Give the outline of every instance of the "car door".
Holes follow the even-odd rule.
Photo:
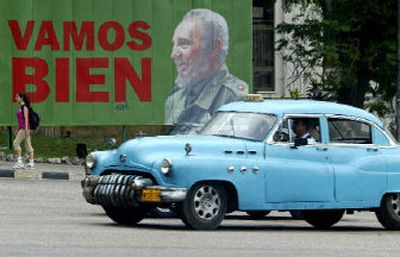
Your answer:
[[[329,154],[335,175],[335,199],[339,202],[366,201],[372,201],[378,199],[386,185],[385,164],[381,149],[373,141],[372,124],[366,121],[349,117],[337,116],[332,116],[327,119],[329,133],[329,141],[327,153]]]
[[[400,186],[400,145],[397,143],[395,138],[390,134],[390,131],[385,131],[377,127],[373,127],[373,137],[381,152],[384,157],[385,163],[386,163],[385,167],[387,176],[387,185],[386,192],[395,192],[399,190]]]
[[[301,117],[288,115],[283,121],[275,133],[272,142],[267,143],[266,152],[266,170],[265,174],[266,192],[266,203],[311,202],[328,202],[334,200],[334,182],[333,171],[327,153],[327,148],[323,141],[324,125],[325,120],[322,115]],[[296,118],[308,118],[312,124],[311,133],[315,139],[316,143],[314,144],[299,146],[295,147],[293,143],[294,134],[291,125]]]

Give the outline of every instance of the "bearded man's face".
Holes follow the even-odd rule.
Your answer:
[[[204,30],[200,22],[192,20],[185,20],[180,23],[176,29],[172,39],[173,48],[172,46],[171,58],[173,59],[177,69],[178,75],[176,79],[177,85],[188,86],[197,82],[205,77],[212,72],[212,66],[210,63],[211,54],[212,50],[209,44],[205,43],[209,41],[208,35]]]

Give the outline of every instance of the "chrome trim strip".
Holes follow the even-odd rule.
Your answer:
[[[186,197],[187,191],[187,189],[181,188],[170,188],[167,190],[161,190],[161,198],[162,202],[179,202],[183,201]]]

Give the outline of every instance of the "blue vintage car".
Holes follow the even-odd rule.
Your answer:
[[[133,225],[142,220],[150,209],[157,207],[174,207],[187,227],[195,229],[215,229],[221,224],[227,212],[244,211],[254,214],[264,214],[271,210],[288,211],[300,211],[307,222],[319,229],[329,228],[338,222],[346,212],[363,211],[373,211],[384,228],[396,230],[400,229],[400,150],[399,146],[378,118],[363,110],[335,103],[306,100],[262,100],[252,96],[249,101],[235,102],[221,107],[217,114],[204,126],[198,134],[148,137],[140,136],[124,143],[116,149],[108,151],[97,151],[90,154],[86,161],[86,177],[82,182],[84,198],[90,203],[101,205],[109,217],[118,224]]]

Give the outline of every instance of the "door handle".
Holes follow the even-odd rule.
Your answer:
[[[368,150],[367,151],[373,152],[377,152],[378,151],[378,147],[370,147],[366,149]]]
[[[316,150],[321,151],[327,151],[328,149],[328,147],[316,147]]]

